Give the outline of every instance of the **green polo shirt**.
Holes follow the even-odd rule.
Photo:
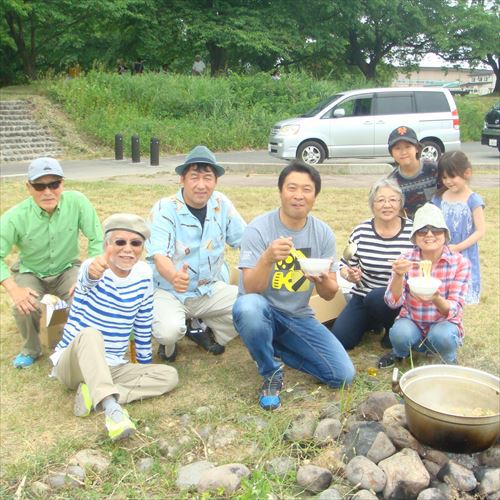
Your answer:
[[[79,257],[79,231],[83,233],[88,240],[88,256],[94,256],[102,254],[103,248],[103,234],[100,222],[96,212],[89,200],[82,193],[75,191],[66,191],[62,193],[55,211],[50,215],[38,206],[31,197],[8,210],[0,219],[0,282],[10,277],[10,270],[3,260],[11,252],[13,245],[18,248],[20,256],[20,273],[32,273],[41,278],[58,275],[70,267]]]

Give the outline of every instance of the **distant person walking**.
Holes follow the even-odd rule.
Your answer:
[[[192,75],[195,76],[201,76],[203,75],[206,68],[205,64],[202,60],[200,55],[196,55],[193,63],[192,70]]]
[[[132,66],[132,74],[142,74],[144,71],[144,66],[143,61],[141,58],[137,58],[134,62]]]

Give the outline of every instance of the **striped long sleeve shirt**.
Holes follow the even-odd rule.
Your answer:
[[[95,281],[90,279],[88,275],[88,269],[91,259],[82,264],[68,320],[61,340],[56,347],[54,353],[51,358],[55,366],[62,352],[82,329],[90,327],[100,331],[104,339],[106,359],[109,366],[114,366],[128,362],[124,358],[127,349],[130,332],[134,331],[137,359],[138,363],[150,363],[152,359],[151,334],[153,311],[153,285],[151,268],[144,262],[140,261],[132,268],[128,276],[123,278],[118,277],[108,268],[100,279]]]

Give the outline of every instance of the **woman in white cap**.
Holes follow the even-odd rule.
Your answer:
[[[432,204],[426,204],[416,211],[411,238],[416,247],[394,262],[392,268],[392,275],[385,294],[385,301],[390,308],[401,308],[399,315],[390,331],[390,339],[394,350],[379,359],[379,367],[392,366],[395,361],[408,357],[412,348],[421,351],[429,351],[438,355],[442,363],[457,363],[456,350],[461,343],[464,333],[462,321],[465,296],[470,278],[470,262],[459,253],[452,252],[447,245],[450,239],[450,233],[440,209]],[[424,260],[431,261],[431,275],[442,282],[430,299],[422,298],[410,290],[407,279],[420,276],[419,263]]]

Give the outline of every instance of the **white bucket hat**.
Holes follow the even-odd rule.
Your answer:
[[[450,242],[450,233],[445,221],[444,216],[440,208],[430,203],[427,203],[419,208],[415,213],[412,231],[410,235],[410,239],[414,244],[415,233],[426,226],[431,226],[445,230],[445,243]]]

